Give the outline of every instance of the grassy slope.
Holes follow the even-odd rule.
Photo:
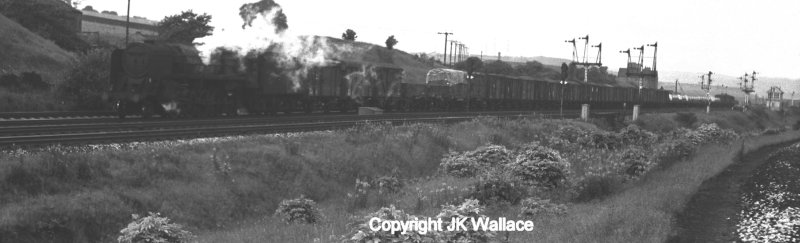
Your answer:
[[[401,50],[396,49],[390,50],[385,47],[357,41],[353,42],[331,37],[317,37],[325,39],[326,43],[331,47],[326,54],[326,56],[331,56],[341,60],[345,60],[371,63],[375,63],[403,68],[405,73],[404,82],[409,83],[424,83],[428,71],[434,67],[418,61],[414,56]]]
[[[29,31],[17,23],[0,14],[0,50],[4,50],[0,54],[0,75],[7,73],[13,73],[17,74],[21,72],[34,71],[41,74],[46,82],[55,83],[60,81],[61,74],[65,72],[71,64],[75,63],[76,59],[74,55],[60,48],[51,41],[45,39]]]
[[[732,163],[741,150],[745,153],[764,146],[800,138],[800,132],[794,131],[785,134],[747,139],[744,143],[738,141],[726,146],[707,146],[696,157],[652,174],[639,184],[620,194],[599,202],[574,205],[566,217],[548,219],[541,222],[535,232],[515,240],[521,242],[527,242],[531,240],[546,242],[664,242],[672,233],[674,214],[680,211],[691,196],[699,187],[701,183],[719,173]]]

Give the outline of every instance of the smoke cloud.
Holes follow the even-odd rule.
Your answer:
[[[274,28],[274,33],[280,33],[288,29],[287,16],[283,12],[279,4],[271,0],[262,0],[258,2],[245,4],[240,7],[240,12],[239,14],[244,22],[242,26],[243,29],[252,25],[253,21],[256,20],[260,16],[264,16],[268,14],[273,15],[269,19]]]

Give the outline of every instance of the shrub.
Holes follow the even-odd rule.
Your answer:
[[[476,175],[482,170],[488,169],[492,166],[505,164],[509,162],[512,157],[510,151],[504,147],[499,145],[488,145],[479,148],[473,151],[463,152],[464,153],[451,152],[442,159],[441,165],[444,172],[451,175],[459,177],[467,177]]]
[[[279,217],[284,221],[288,223],[301,223],[312,224],[317,223],[321,220],[322,216],[313,200],[308,199],[301,195],[300,198],[288,200],[283,200],[274,214]]]
[[[121,235],[117,240],[122,243],[143,243],[158,242],[169,243],[188,242],[193,236],[190,232],[184,229],[182,225],[173,223],[170,223],[168,218],[159,216],[160,214],[151,212],[149,216],[140,218],[137,214],[132,215],[134,220],[126,227],[120,231]]]
[[[622,138],[618,134],[604,131],[599,131],[601,132],[596,132],[589,135],[579,140],[579,143],[584,146],[606,149],[617,149],[623,145]]]
[[[85,109],[90,110],[103,109],[109,107],[109,102],[105,101],[104,94],[109,88],[109,76],[108,63],[110,63],[110,51],[106,50],[93,50],[79,57],[79,63],[69,71],[64,81],[59,84],[58,91],[63,97],[74,101],[75,105],[74,109]]]
[[[793,126],[793,130],[800,130],[800,120],[798,120]]]
[[[441,168],[444,173],[454,176],[459,177],[470,177],[476,175],[479,170],[479,165],[476,159],[470,156],[466,153],[451,152],[442,159],[441,164]]]
[[[622,161],[626,168],[625,173],[630,176],[638,176],[643,174],[649,170],[654,165],[645,153],[643,149],[636,147],[631,147],[622,152]]]
[[[480,205],[478,200],[468,199],[465,202],[458,206],[450,205],[443,206],[442,211],[435,217],[443,220],[442,228],[446,230],[453,218],[457,219],[466,218],[474,219],[485,218],[487,217],[481,213],[485,209]],[[495,233],[490,231],[475,231],[473,227],[472,220],[465,220],[468,231],[447,231],[437,232],[436,238],[436,242],[489,242],[495,235]]]
[[[370,220],[374,218],[378,218],[382,221],[391,220],[405,221],[414,220],[418,217],[408,214],[407,214],[391,205],[392,206],[382,208],[377,211],[366,216],[356,224],[351,237],[344,241],[362,243],[373,242],[422,242],[425,237],[418,232],[412,231],[408,232],[376,231],[371,230]],[[371,227],[380,226],[378,222],[373,222],[378,224]]]
[[[519,182],[514,181],[514,176],[503,173],[493,173],[484,177],[473,185],[473,189],[468,196],[468,198],[476,199],[487,205],[497,204],[506,202],[512,204],[516,204],[522,199],[525,194],[525,190]]]
[[[708,143],[724,143],[726,144],[738,138],[738,134],[731,130],[726,129],[722,129],[715,123],[707,123],[703,124],[694,131],[688,132],[685,136],[695,145],[700,145]]]
[[[508,167],[512,173],[518,176],[524,181],[529,183],[533,183],[546,188],[554,188],[566,181],[570,165],[562,158],[558,152],[552,149],[538,145],[538,143],[532,143],[522,147],[513,163],[508,163]]]
[[[649,145],[656,142],[658,136],[650,132],[642,129],[636,125],[632,124],[622,129],[619,133],[620,138],[627,144],[633,144],[645,146]]]
[[[521,204],[522,205],[520,214],[519,215],[520,218],[534,218],[541,215],[561,215],[566,214],[566,206],[562,204],[551,203],[549,199],[542,199],[534,197],[524,199]]]
[[[563,139],[573,143],[577,142],[579,138],[586,136],[587,132],[580,128],[575,126],[562,126],[564,127],[560,127],[557,133],[559,137]]]
[[[699,120],[697,118],[694,113],[686,112],[676,113],[675,119],[678,123],[685,127],[690,127]]]

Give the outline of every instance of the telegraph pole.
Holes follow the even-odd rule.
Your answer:
[[[450,64],[452,67],[453,63],[453,60],[455,57],[454,49],[455,51],[455,45],[456,41],[452,40],[451,39],[450,46],[451,53],[450,56]]]
[[[126,46],[128,45],[129,41],[129,35],[130,17],[130,0],[128,0],[127,8],[126,21],[126,43],[125,41]]]
[[[453,34],[454,33],[444,32],[438,32],[438,34],[442,34],[445,35],[444,49],[443,58],[443,64],[446,65],[447,57],[447,40],[448,36]]]

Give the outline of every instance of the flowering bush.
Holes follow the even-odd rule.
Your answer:
[[[542,199],[535,197],[523,199],[522,204],[521,211],[518,217],[525,218],[534,218],[541,215],[561,215],[566,214],[566,206],[562,204],[551,203],[549,199]]]
[[[512,157],[510,151],[504,147],[499,145],[487,145],[479,148],[473,151],[469,151],[461,153],[451,152],[442,159],[441,165],[444,172],[451,175],[459,177],[467,177],[476,175],[480,171],[495,165],[501,165],[509,162]]]
[[[443,229],[446,229],[449,225],[453,218],[459,219],[464,218],[470,218],[475,219],[487,217],[481,213],[485,209],[480,205],[478,200],[468,199],[465,202],[458,206],[450,205],[443,206],[442,211],[435,217],[443,220]],[[437,232],[436,237],[436,242],[489,242],[495,235],[495,233],[490,231],[475,231],[471,220],[466,220],[467,231],[447,231]]]
[[[717,124],[713,123],[707,123],[700,126],[700,127],[693,131],[687,133],[686,136],[694,145],[700,145],[708,143],[729,143],[734,140],[738,138],[738,134],[731,130],[725,129],[721,129]]]
[[[154,213],[150,212],[149,216],[141,217],[136,214],[132,215],[134,221],[128,224],[125,228],[120,231],[121,235],[117,240],[122,243],[148,243],[152,242],[169,243],[189,242],[189,241],[193,236],[190,232],[184,229],[182,225],[168,222],[171,221],[165,217],[161,217],[159,213]]]
[[[524,181],[531,183],[537,184],[546,188],[553,188],[563,183],[567,178],[569,171],[570,164],[562,158],[558,152],[552,149],[538,145],[538,143],[532,143],[521,148],[513,162],[507,165],[511,172],[519,177]]]
[[[442,159],[441,164],[441,169],[447,174],[458,177],[468,177],[476,175],[480,169],[480,166],[475,158],[470,156],[466,153],[451,152]]]
[[[351,237],[346,241],[362,243],[375,242],[423,242],[425,238],[430,239],[433,237],[427,237],[415,231],[395,232],[378,230],[380,231],[373,231],[370,227],[380,227],[379,223],[372,221],[377,225],[370,225],[370,220],[374,218],[378,218],[382,221],[389,220],[408,221],[417,219],[417,217],[403,212],[402,210],[396,209],[394,205],[389,205],[391,206],[382,208],[377,211],[366,216],[356,224]]]
[[[312,224],[317,223],[322,220],[322,216],[313,200],[308,199],[301,195],[300,198],[287,200],[283,200],[274,214],[279,217],[284,221],[288,223],[303,223]]]
[[[653,133],[640,128],[639,126],[632,124],[620,130],[619,135],[625,144],[633,144],[643,146],[647,146],[656,142],[659,137]]]
[[[625,173],[630,176],[637,176],[641,175],[650,170],[654,163],[649,159],[644,150],[638,147],[630,147],[622,152],[621,158],[625,167],[626,165]]]

